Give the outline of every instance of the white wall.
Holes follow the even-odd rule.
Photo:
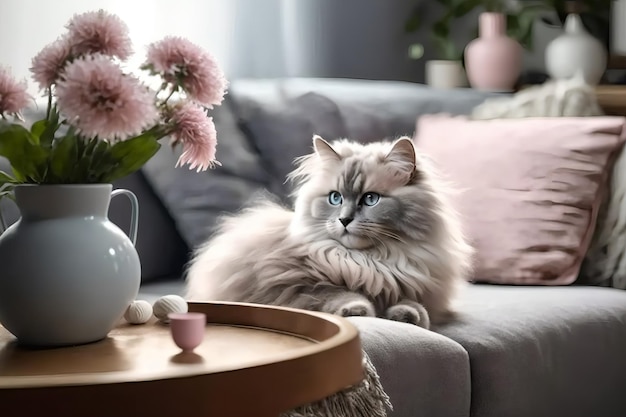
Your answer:
[[[44,46],[64,31],[64,26],[73,14],[103,8],[120,16],[129,26],[136,53],[128,64],[134,69],[143,61],[145,45],[169,34],[184,36],[211,51],[225,70],[229,78],[299,76],[344,77],[422,81],[425,61],[435,57],[435,51],[430,47],[420,61],[408,59],[407,48],[414,41],[429,42],[429,24],[415,34],[404,34],[403,25],[409,11],[415,3],[407,0],[0,0],[0,65],[10,66],[19,77],[30,79],[29,67],[31,58]],[[535,50],[525,54],[525,68],[544,69],[543,51],[548,42],[558,34],[558,30],[538,24],[535,35]],[[454,27],[459,48],[469,39],[477,16],[469,16]],[[422,19],[426,23],[439,13],[435,2]],[[36,94],[34,83],[29,83],[32,93]]]
[[[30,79],[29,70],[31,59],[41,48],[55,39],[64,31],[64,27],[73,14],[96,10],[102,8],[117,15],[128,24],[133,43],[135,54],[127,64],[135,69],[144,59],[146,45],[167,35],[178,35],[186,37],[211,51],[224,67],[229,61],[229,53],[232,49],[232,2],[219,0],[42,0],[0,0],[0,65],[7,66],[20,78],[27,78],[32,93],[37,94],[35,85]]]

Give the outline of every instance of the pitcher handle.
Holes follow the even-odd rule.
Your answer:
[[[137,244],[136,243],[138,228],[139,206],[138,200],[136,196],[132,191],[125,189],[116,189],[111,192],[111,198],[112,198],[118,195],[123,195],[127,196],[131,204],[131,214],[130,229],[128,235],[133,245]]]
[[[3,209],[2,211],[2,207],[0,204],[0,235],[4,233],[8,227],[4,218]],[[13,184],[8,183],[4,183],[0,188],[0,193],[5,193],[3,192]],[[0,197],[1,201],[2,197]],[[12,191],[9,192],[12,193]]]
[[[6,231],[7,227],[3,214],[2,209],[2,207],[0,207],[0,235]]]

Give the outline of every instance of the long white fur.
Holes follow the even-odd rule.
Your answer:
[[[434,203],[432,217],[432,232],[426,241],[385,239],[384,244],[364,250],[350,249],[328,236],[323,228],[313,227],[307,217],[311,202],[331,173],[324,166],[324,153],[316,152],[298,159],[298,167],[290,176],[297,184],[294,194],[296,198],[294,211],[266,201],[235,215],[225,217],[212,239],[197,249],[187,271],[187,298],[191,300],[212,300],[248,302],[309,308],[296,298],[298,293],[312,286],[323,285],[339,286],[364,294],[386,308],[404,299],[421,302],[435,322],[447,316],[452,310],[452,303],[459,287],[464,284],[471,262],[472,249],[465,241],[459,220],[446,195],[448,188],[438,178],[434,170],[423,156],[415,154],[417,161],[416,168],[421,176],[419,192],[427,192]],[[373,160],[383,160],[390,152],[394,144],[385,142],[364,145],[347,141],[336,141],[331,146],[342,156],[358,154]],[[399,192],[416,192],[409,189]]]

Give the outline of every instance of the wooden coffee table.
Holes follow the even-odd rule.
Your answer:
[[[207,314],[207,326],[204,342],[192,353],[183,354],[171,339],[168,326],[152,321],[144,325],[121,324],[104,340],[89,345],[43,350],[26,350],[17,346],[12,335],[0,326],[0,414],[10,416],[67,417],[127,417],[198,417],[202,416],[237,417],[276,417],[282,412],[324,398],[361,381],[364,377],[360,340],[357,329],[346,320],[332,315],[282,308],[236,303],[189,303],[189,310]]]

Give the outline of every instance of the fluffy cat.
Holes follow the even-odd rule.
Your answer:
[[[314,310],[345,316],[376,316],[429,328],[431,323],[449,317],[457,287],[463,283],[470,266],[471,249],[464,239],[457,216],[448,203],[443,188],[426,159],[417,153],[410,138],[403,137],[393,142],[378,142],[365,145],[345,140],[328,143],[316,135],[313,139],[314,152],[296,159],[298,167],[288,176],[295,184],[295,208],[291,210],[267,201],[223,218],[214,236],[196,250],[190,262],[186,278],[188,299],[250,302]]]

